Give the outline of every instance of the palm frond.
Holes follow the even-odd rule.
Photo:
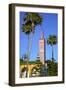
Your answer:
[[[57,37],[54,35],[50,35],[47,41],[47,44],[54,45],[57,43]]]

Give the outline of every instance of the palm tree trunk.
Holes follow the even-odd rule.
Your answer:
[[[34,34],[34,21],[32,19],[32,31]]]
[[[54,60],[54,56],[53,45],[52,46],[52,62]]]
[[[30,36],[29,38],[30,35],[28,33],[28,42],[27,53],[27,77],[29,77],[28,65],[29,63],[29,52],[30,44],[29,46],[30,42]]]
[[[30,40],[30,34],[28,34],[28,43],[27,54],[27,58],[28,56],[27,61],[27,77],[29,77],[29,72],[28,68],[29,64],[28,66],[29,62],[30,52],[32,45],[32,40]],[[33,35],[32,33],[32,38],[33,40],[34,30],[34,22],[32,22],[32,29]]]

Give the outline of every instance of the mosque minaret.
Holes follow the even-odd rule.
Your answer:
[[[45,52],[46,54],[45,49],[45,42],[44,33],[41,29],[40,35],[39,46],[39,54],[40,60],[43,65],[45,64]]]

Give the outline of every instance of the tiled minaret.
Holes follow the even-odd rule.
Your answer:
[[[44,34],[42,30],[40,34],[39,47],[39,52],[40,60],[42,63],[43,65],[45,62],[45,43]]]

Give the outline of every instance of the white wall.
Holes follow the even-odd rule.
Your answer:
[[[28,90],[45,90],[43,89],[48,90],[65,90],[66,84],[62,84],[48,85],[34,86],[30,86],[28,87],[29,86],[23,87],[12,87],[8,86],[8,4],[11,3],[21,3],[36,4],[41,4],[46,5],[44,4],[48,5],[52,5],[50,4],[55,5],[65,5],[66,7],[65,2],[66,0],[0,0],[0,90],[2,89],[3,90],[22,90],[22,89],[26,90],[30,89]]]

